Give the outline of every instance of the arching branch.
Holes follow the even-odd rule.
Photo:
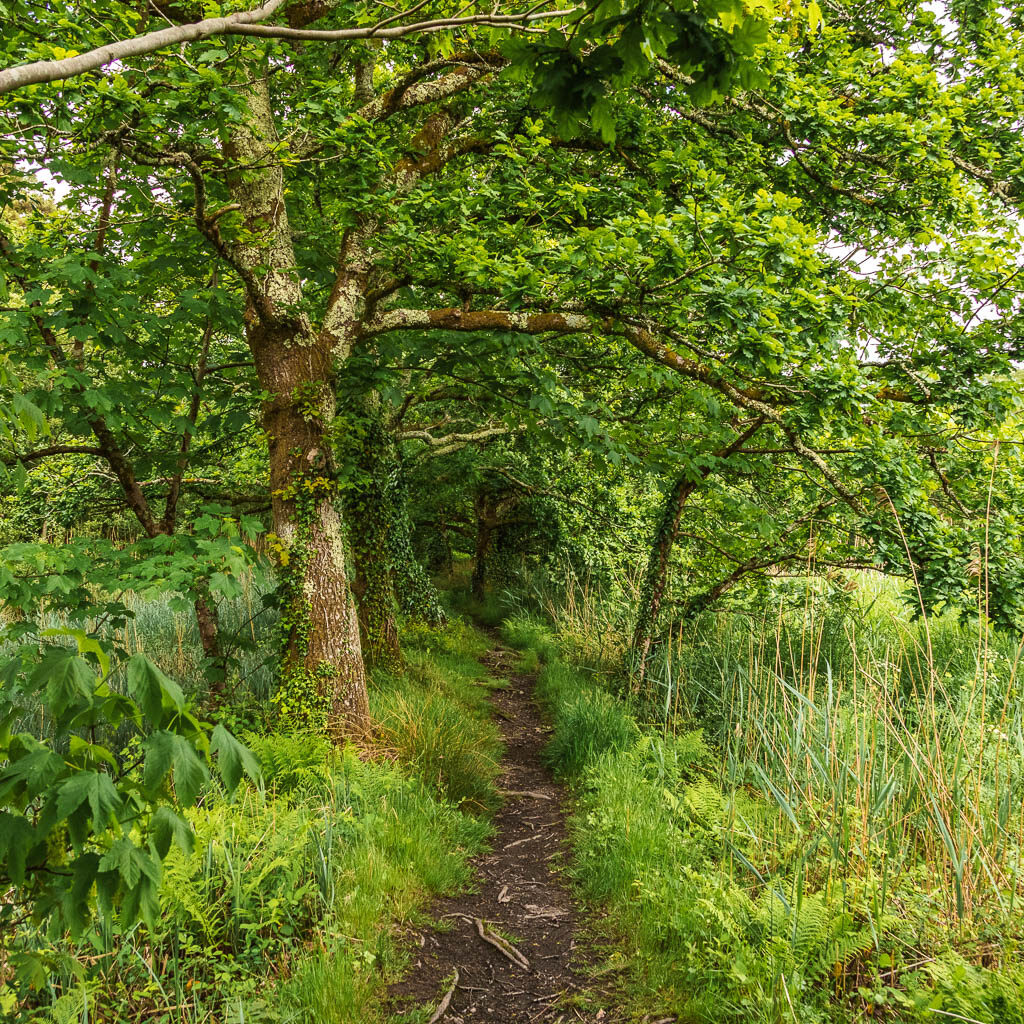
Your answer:
[[[395,24],[412,11],[390,17],[376,24],[329,30],[308,29],[262,24],[284,5],[287,0],[268,0],[264,4],[251,10],[183,25],[172,26],[129,39],[120,40],[69,58],[25,64],[0,71],[0,95],[31,85],[69,79],[120,61],[177,45],[225,35],[245,35],[279,39],[332,42],[366,39],[391,39],[469,27],[498,27],[512,30],[525,29],[538,21],[562,19],[578,12],[579,8],[528,11],[516,14],[499,14],[495,8],[488,13]]]

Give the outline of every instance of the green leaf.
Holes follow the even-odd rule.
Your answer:
[[[44,693],[48,711],[59,720],[72,705],[92,699],[95,691],[96,673],[81,656],[65,648],[51,648],[44,656],[30,677],[31,684]]]
[[[60,818],[67,818],[72,814],[84,803],[88,803],[94,831],[101,831],[120,809],[122,801],[108,774],[90,771],[77,772],[57,789],[57,812]]]
[[[162,730],[149,735],[143,743],[145,758],[143,784],[150,793],[156,793],[172,767],[175,792],[181,804],[186,807],[194,804],[200,789],[209,777],[207,767],[192,744],[182,736]]]
[[[808,27],[808,31],[812,34],[816,34],[824,22],[823,14],[819,5],[815,0],[809,0],[806,10],[806,15]]]
[[[94,852],[85,852],[76,857],[72,867],[72,886],[64,892],[62,902],[63,915],[74,936],[78,936],[84,930],[89,921],[89,896],[99,868],[100,856]]]
[[[166,855],[173,841],[186,855],[191,854],[194,846],[194,833],[189,823],[169,806],[163,805],[156,810],[150,821],[150,829],[157,854],[162,860]]]
[[[14,885],[24,884],[27,856],[36,842],[36,833],[28,821],[20,815],[15,815],[5,811],[0,811],[0,860]]]
[[[160,864],[145,851],[137,847],[125,836],[113,844],[99,863],[100,872],[108,873],[108,878],[101,874],[97,876],[98,892],[101,882],[105,892],[99,897],[108,907],[112,905],[109,873],[114,872],[120,877],[122,893],[121,920],[123,924],[131,924],[141,916],[152,928],[158,913],[157,891],[161,875]]]
[[[252,781],[260,777],[260,767],[256,758],[249,749],[234,737],[222,724],[218,724],[213,731],[210,744],[211,752],[217,754],[217,762],[218,770],[229,792],[234,790],[240,782],[243,771]]]
[[[185,697],[178,684],[165,675],[148,657],[141,653],[137,653],[129,659],[127,667],[127,683],[129,694],[138,702],[147,718],[155,725],[162,725],[164,717],[163,710],[166,703],[180,712],[185,708]]]
[[[100,667],[101,678],[106,676],[109,672],[110,666],[110,657],[96,638],[88,635],[85,630],[66,628],[58,628],[54,627],[42,630],[40,634],[45,637],[67,636],[75,639],[79,654],[91,653],[95,656]]]

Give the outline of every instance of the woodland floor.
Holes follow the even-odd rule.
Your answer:
[[[491,702],[499,719],[506,747],[499,784],[506,797],[496,816],[492,851],[475,859],[476,889],[438,902],[431,912],[442,929],[428,929],[412,939],[421,946],[406,977],[391,988],[392,1010],[398,1014],[425,1007],[439,1024],[463,1024],[480,1021],[508,1024],[570,1024],[577,1022],[616,1024],[625,1018],[608,1005],[614,998],[595,989],[585,970],[594,953],[577,944],[581,921],[558,865],[568,856],[563,789],[552,778],[541,757],[549,731],[533,696],[534,676],[515,673],[515,653],[496,646],[483,659],[494,676],[509,679],[509,687],[495,691]]]

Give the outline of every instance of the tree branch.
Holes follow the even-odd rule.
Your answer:
[[[13,465],[18,462],[25,463],[32,462],[60,455],[83,454],[103,458],[105,454],[101,448],[95,446],[65,445],[54,445],[24,453],[0,457],[0,462],[6,465]]]
[[[63,80],[81,75],[109,64],[176,45],[224,35],[245,35],[279,39],[333,42],[363,39],[392,39],[467,27],[499,27],[513,30],[524,29],[539,21],[564,18],[580,11],[577,7],[501,15],[493,10],[486,14],[434,19],[395,25],[396,15],[376,24],[333,30],[306,29],[262,24],[284,4],[287,0],[268,0],[263,5],[248,11],[178,26],[172,26],[129,39],[116,41],[73,57],[49,61],[40,61],[0,71],[0,95],[31,85]]]
[[[172,26],[129,39],[117,41],[76,56],[59,60],[41,61],[6,69],[0,72],[0,95],[30,85],[68,79],[81,75],[116,61],[120,61],[167,47],[230,33],[231,29],[265,20],[284,4],[287,0],[268,0],[264,4],[252,10],[184,25]]]

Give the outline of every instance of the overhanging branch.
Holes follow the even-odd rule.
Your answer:
[[[494,27],[520,31],[539,21],[562,19],[578,12],[576,7],[551,10],[534,10],[516,14],[500,14],[493,8],[489,13],[394,24],[402,15],[391,17],[375,24],[332,30],[307,29],[262,24],[283,6],[287,0],[269,0],[253,10],[178,26],[172,26],[129,39],[120,40],[69,58],[25,64],[0,71],[0,95],[31,85],[69,79],[120,61],[177,45],[225,35],[245,35],[279,39],[333,42],[367,39],[393,39],[468,27]]]

